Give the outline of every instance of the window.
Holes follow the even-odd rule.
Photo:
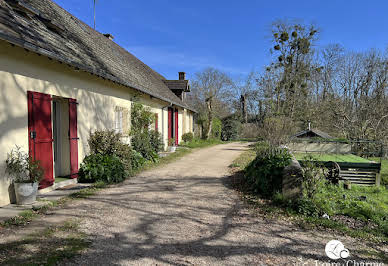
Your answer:
[[[120,108],[116,108],[115,113],[115,129],[116,133],[124,134],[123,133],[123,110]]]

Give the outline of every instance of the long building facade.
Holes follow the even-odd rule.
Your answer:
[[[177,80],[167,80],[114,42],[111,35],[105,35],[93,30],[50,0],[9,1],[0,0],[0,151],[0,206],[6,205],[14,201],[10,180],[5,173],[5,162],[7,155],[16,145],[36,159],[40,160],[45,172],[45,177],[39,188],[46,188],[52,186],[56,177],[77,178],[80,163],[89,151],[87,140],[91,132],[95,130],[113,129],[122,134],[123,141],[129,141],[131,104],[138,101],[148,107],[155,115],[154,129],[161,133],[166,149],[169,138],[174,138],[178,145],[184,133],[193,132],[193,114],[196,112],[185,103],[185,95],[190,89],[184,73],[180,72]]]

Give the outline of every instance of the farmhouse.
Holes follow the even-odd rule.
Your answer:
[[[180,72],[177,80],[167,80],[124,49],[115,43],[112,35],[97,32],[50,0],[0,0],[0,151],[0,207],[10,203],[10,185],[4,173],[6,156],[16,144],[36,159],[40,161],[45,170],[45,177],[40,185],[40,189],[52,186],[56,177],[77,178],[79,164],[88,152],[87,140],[90,132],[99,129],[113,129],[122,134],[123,141],[129,141],[128,132],[130,128],[130,110],[132,102],[137,101],[151,108],[155,115],[155,123],[153,127],[161,133],[166,147],[169,139],[174,138],[177,145],[181,140],[182,134],[193,131],[193,116],[194,110],[185,103],[185,94],[190,90],[184,72]]]

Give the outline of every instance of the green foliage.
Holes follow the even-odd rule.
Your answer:
[[[131,143],[133,149],[139,153],[146,160],[153,161],[157,161],[159,157],[158,152],[162,150],[163,144],[162,139],[160,133],[149,129],[149,126],[153,123],[154,119],[154,115],[149,108],[145,107],[142,104],[134,102],[132,106],[131,111],[131,130],[130,135],[132,136]],[[141,164],[144,161],[136,154],[137,161],[135,165]]]
[[[222,128],[222,124],[221,120],[217,118],[213,118],[212,125],[212,129],[211,134],[213,138],[220,139],[221,137]]]
[[[190,133],[186,133],[182,135],[182,139],[184,142],[188,142],[192,141],[194,137],[193,134],[194,133],[188,132]]]
[[[154,151],[157,153],[163,150],[163,143],[162,136],[160,132],[154,130],[150,130],[149,133],[150,143],[153,151]]]
[[[222,120],[222,133],[221,131],[222,140],[235,140],[239,138],[241,131],[241,123],[237,118],[233,117],[228,117]]]
[[[302,185],[303,197],[307,198],[308,199],[313,199],[318,191],[319,187],[325,182],[325,178],[323,175],[320,167],[312,157],[309,157],[304,161],[302,169]]]
[[[40,161],[35,160],[26,153],[20,150],[22,149],[16,145],[16,148],[11,150],[11,152],[7,154],[6,167],[5,171],[15,183],[33,183],[41,181],[44,175],[44,170],[41,166]]]
[[[117,183],[123,181],[125,178],[125,169],[123,164],[117,156],[113,155],[92,154],[85,157],[79,171],[79,182],[93,182],[102,181],[108,183]]]
[[[247,167],[245,176],[246,182],[249,186],[252,192],[259,194],[264,197],[268,198],[273,196],[277,192],[281,191],[282,183],[282,176],[284,167],[288,165],[291,160],[291,156],[287,150],[273,146],[267,142],[260,142],[255,146],[256,152],[256,157]]]
[[[144,132],[139,132],[133,135],[131,140],[131,144],[133,149],[141,154],[144,159],[152,161],[157,161],[158,159],[158,153],[161,141],[161,139],[158,143],[158,137],[155,133],[155,139],[152,140],[156,142],[151,142],[151,136],[150,131],[142,131]]]
[[[141,153],[135,150],[132,150],[132,159],[131,161],[132,169],[135,171],[139,169],[145,164],[147,160],[143,157]]]
[[[131,111],[131,131],[130,135],[133,135],[140,134],[145,131],[149,131],[149,126],[153,123],[155,118],[154,113],[150,112],[150,108],[143,106],[141,103],[135,102],[132,104]]]
[[[93,155],[114,156],[119,158],[126,172],[126,175],[132,175],[133,171],[132,162],[133,152],[131,146],[127,144],[122,143],[120,139],[120,134],[115,132],[114,130],[98,130],[92,133],[91,133],[88,141],[90,149],[90,153]]]
[[[88,141],[91,155],[92,154],[112,155],[116,153],[117,149],[120,149],[121,142],[120,139],[121,135],[113,130],[97,130],[95,131],[90,133],[90,135]]]

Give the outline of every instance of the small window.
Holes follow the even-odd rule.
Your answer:
[[[115,129],[116,133],[124,134],[123,133],[123,110],[121,109],[116,109],[115,112]]]

